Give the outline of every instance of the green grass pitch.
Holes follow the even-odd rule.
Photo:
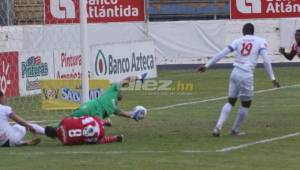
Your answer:
[[[191,170],[251,170],[255,169],[266,170],[291,170],[300,169],[299,159],[300,151],[300,137],[297,136],[242,148],[226,152],[215,152],[221,149],[250,143],[300,132],[300,87],[294,86],[273,91],[269,91],[256,94],[253,105],[249,113],[249,117],[242,127],[249,135],[241,137],[231,137],[228,132],[235,118],[238,107],[231,113],[230,118],[225,125],[221,138],[212,138],[211,133],[220,110],[226,99],[197,103],[170,108],[151,110],[145,120],[138,122],[117,117],[112,117],[113,127],[106,130],[107,134],[117,134],[121,133],[125,135],[125,140],[123,144],[71,146],[63,146],[57,141],[42,137],[42,143],[34,147],[12,148],[0,148],[0,170],[99,170],[103,169],[124,170],[180,170],[184,169]],[[226,96],[227,92],[230,69],[213,69],[203,74],[198,74],[193,70],[159,71],[159,80],[173,80],[172,91],[127,91],[120,107],[130,111],[135,105],[142,105],[150,109],[170,105],[210,99]],[[23,98],[10,98],[7,103],[15,108],[16,112],[28,120],[46,120],[42,124],[50,124],[68,114],[66,111],[46,112],[41,111],[39,96]],[[276,75],[282,86],[287,86],[300,84],[299,68],[292,67],[290,68],[275,68]],[[263,69],[257,69],[255,73],[255,91],[269,89],[272,85]],[[177,82],[194,85],[192,91],[175,91]]]

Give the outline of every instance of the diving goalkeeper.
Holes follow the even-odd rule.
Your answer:
[[[87,102],[83,104],[78,108],[73,111],[70,116],[73,117],[91,116],[92,117],[97,116],[102,120],[109,118],[111,115],[115,115],[127,118],[131,118],[137,121],[142,120],[145,116],[145,112],[142,111],[138,109],[131,112],[122,111],[118,106],[118,102],[122,100],[123,94],[122,90],[121,92],[121,87],[125,87],[125,86],[129,85],[130,82],[135,81],[140,81],[143,83],[148,74],[146,73],[143,74],[138,76],[126,77],[128,78],[124,79],[119,83],[114,83],[106,90],[102,96],[94,100],[90,100]]]

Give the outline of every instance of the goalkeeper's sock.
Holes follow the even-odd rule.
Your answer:
[[[143,83],[148,74],[147,72],[145,73],[144,73],[140,75],[137,76],[137,80],[139,80]]]
[[[100,141],[101,144],[107,144],[111,143],[120,142],[120,137],[118,136],[104,136]]]
[[[233,106],[229,103],[226,103],[223,107],[218,121],[216,127],[217,128],[220,130],[221,130],[224,123],[228,117],[231,111]]]
[[[36,124],[30,124],[35,130],[37,134],[40,134],[45,135],[45,128],[42,127]]]
[[[242,123],[246,118],[249,111],[249,108],[241,107],[240,108],[240,109],[235,121],[233,126],[232,129],[233,131],[238,132],[240,131],[241,125]]]

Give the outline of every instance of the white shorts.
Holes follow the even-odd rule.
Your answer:
[[[253,75],[251,72],[246,72],[238,68],[234,68],[231,74],[229,86],[229,98],[236,98],[240,97],[242,101],[248,101],[252,100],[253,96],[254,96]]]
[[[12,126],[12,130],[9,135],[9,143],[11,147],[17,146],[23,143],[23,140],[26,134],[26,128],[18,124],[14,124],[16,125]]]

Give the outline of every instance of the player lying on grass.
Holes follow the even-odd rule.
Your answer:
[[[123,116],[121,117],[131,118],[137,121],[141,120],[145,117],[145,113],[137,108],[135,111],[131,112],[122,111],[118,106],[118,102],[122,100],[123,96],[123,92],[121,91],[121,87],[125,87],[125,86],[129,85],[130,82],[139,80],[143,83],[147,75],[147,73],[141,74],[143,75],[129,77],[123,80],[119,83],[115,83],[110,86],[104,93],[102,96],[94,100],[91,100],[83,104],[78,108],[74,110],[72,114],[70,115],[71,117],[92,116],[97,116],[101,119],[103,120],[110,117],[112,115]]]
[[[118,142],[122,142],[123,140],[123,135],[111,136],[105,136],[105,131],[104,126],[111,126],[111,124],[109,120],[104,120],[104,121],[99,119],[98,116],[90,117],[92,116],[84,116],[77,118],[73,117],[69,117],[65,118],[61,121],[60,126],[59,128],[49,127],[49,126],[45,128],[46,135],[49,137],[53,138],[57,138],[65,145],[91,144],[99,144],[97,143],[104,144]]]
[[[229,114],[236,103],[239,96],[241,100],[241,106],[231,131],[231,135],[240,135],[245,134],[240,132],[241,124],[245,119],[247,115],[252,102],[252,99],[254,94],[253,77],[253,73],[257,63],[259,56],[262,56],[264,63],[265,68],[269,76],[272,81],[274,87],[280,87],[279,83],[276,81],[268,54],[267,44],[265,40],[261,38],[254,35],[254,26],[249,23],[244,25],[243,30],[243,34],[244,36],[236,40],[230,45],[224,49],[212,59],[204,66],[201,66],[197,71],[203,72],[223,58],[224,58],[230,53],[236,51],[236,57],[233,66],[234,66],[233,70],[231,74],[229,88],[229,95],[228,102],[224,106],[222,110],[218,121],[216,126],[213,131],[213,136],[219,137],[223,124],[226,120]]]
[[[4,94],[0,91],[0,147],[13,147],[18,146],[35,145],[39,143],[40,143],[40,139],[36,138],[35,134],[37,133],[40,134],[44,134],[44,128],[36,124],[31,124],[27,123],[24,119],[19,116],[13,111],[11,107],[4,105],[5,103],[5,98]],[[26,134],[27,129],[28,130],[33,134],[33,138],[31,140],[25,141],[23,140]],[[12,126],[8,123],[10,119],[17,123],[16,124]]]
[[[287,53],[285,52],[285,48],[280,48],[279,51],[282,55],[284,55],[286,59],[290,60],[294,60],[293,59],[297,54],[300,59],[300,29],[296,31],[295,36],[295,41],[297,41],[293,44],[292,49],[290,53]]]

